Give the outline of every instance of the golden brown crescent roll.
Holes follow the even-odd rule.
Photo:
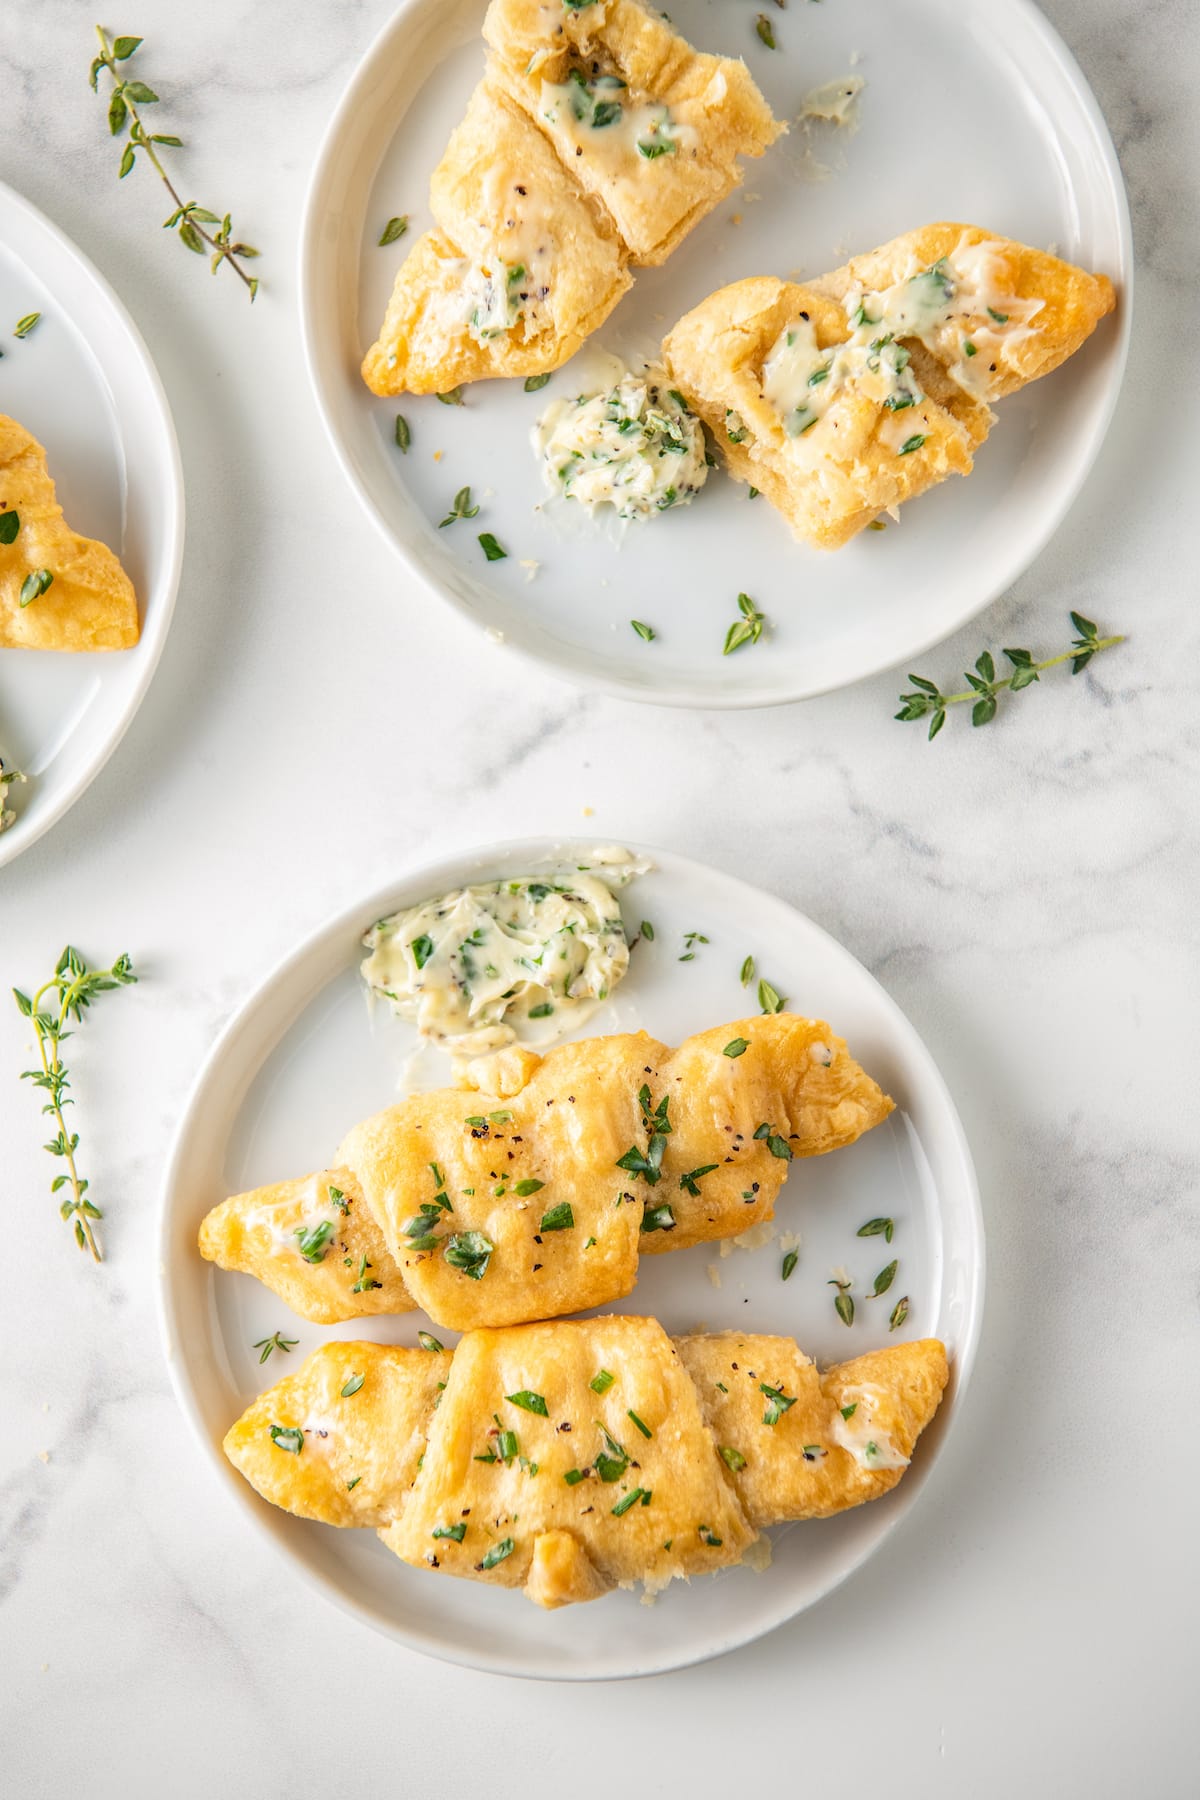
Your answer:
[[[787,518],[795,535],[823,548],[838,548],[875,519],[954,473],[970,473],[974,452],[995,422],[989,404],[1056,368],[1076,351],[1116,303],[1109,280],[973,226],[941,222],[912,232],[803,287],[771,277],[751,278],[716,292],[677,324],[664,344],[664,360],[677,387],[714,433],[734,474],[758,487]]]
[[[331,1170],[228,1198],[203,1220],[200,1252],[222,1267],[255,1274],[304,1316],[323,1322],[419,1305],[437,1322],[458,1330],[557,1316],[617,1299],[635,1286],[639,1256],[736,1234],[771,1216],[791,1160],[845,1147],[886,1117],[894,1105],[824,1022],[781,1013],[742,1020],[692,1037],[675,1051],[641,1032],[562,1044],[543,1057],[506,1051],[471,1065],[479,1090],[447,1089],[416,1096],[369,1119],[348,1133]]]
[[[445,392],[465,381],[546,373],[560,366],[606,318],[630,284],[629,263],[661,263],[687,232],[740,180],[737,157],[761,155],[780,131],[742,62],[697,53],[662,19],[633,0],[590,0],[586,6],[564,6],[561,0],[493,0],[484,25],[490,52],[485,74],[431,181],[434,229],[417,240],[399,272],[379,338],[363,360],[363,379],[376,394]]]
[[[138,608],[133,586],[114,552],[101,543],[76,534],[66,522],[48,471],[45,451],[31,433],[13,419],[0,414],[0,648],[25,647],[44,650],[87,651],[128,648],[139,638]]]
[[[640,1580],[653,1593],[671,1581],[736,1563],[764,1527],[784,1520],[826,1517],[884,1494],[899,1481],[921,1432],[933,1417],[949,1376],[944,1349],[936,1339],[889,1346],[820,1374],[791,1340],[735,1333],[672,1339],[649,1317],[604,1318],[470,1332],[452,1353],[349,1343],[326,1344],[252,1405],[225,1438],[226,1455],[262,1496],[299,1516],[378,1529],[384,1543],[410,1564],[516,1588],[545,1608],[583,1601]]]

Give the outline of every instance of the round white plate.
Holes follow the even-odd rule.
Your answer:
[[[21,853],[68,810],[103,765],[132,720],[157,664],[173,611],[184,545],[184,498],[178,448],[166,396],[139,332],[108,284],[66,237],[27,201],[0,182],[0,410],[24,424],[47,449],[49,469],[68,522],[82,534],[100,539],[118,553],[137,590],[142,628],[138,646],[122,652],[73,654],[0,649],[0,759],[29,777],[8,790],[17,822],[0,837],[0,866]],[[41,312],[41,321],[24,341],[11,336],[14,324],[29,312]]]
[[[779,1241],[722,1256],[719,1243],[649,1259],[622,1312],[654,1314],[672,1330],[735,1328],[792,1335],[824,1364],[890,1341],[887,1320],[898,1295],[911,1299],[901,1338],[942,1337],[953,1361],[952,1385],[906,1476],[891,1496],[833,1520],[778,1529],[768,1575],[741,1567],[665,1591],[653,1608],[620,1591],[591,1606],[543,1614],[518,1593],[433,1577],[400,1562],[370,1534],[297,1520],[264,1502],[223,1458],[220,1439],[250,1401],[323,1340],[366,1338],[414,1344],[423,1314],[321,1327],[300,1320],[252,1277],[221,1272],[199,1258],[195,1235],[205,1211],[227,1194],[322,1166],[352,1123],[394,1100],[399,1068],[415,1043],[412,1029],[369,1007],[357,972],[360,934],[380,915],[467,882],[529,873],[562,844],[540,840],[487,847],[408,874],[317,932],[265,980],[221,1036],[189,1100],[166,1178],[161,1251],[163,1324],[169,1365],[182,1403],[209,1460],[244,1518],[331,1600],[407,1646],[474,1667],[528,1676],[589,1679],[653,1673],[708,1658],[759,1636],[824,1596],[875,1550],[917,1498],[962,1400],[980,1326],[984,1277],[983,1231],[970,1155],[947,1089],[915,1031],[871,976],[826,934],[784,902],[720,872],[664,851],[644,850],[654,867],[622,896],[629,937],[649,918],[656,936],[635,946],[629,973],[611,1002],[582,1029],[592,1033],[644,1027],[667,1042],[758,1009],[738,975],[747,953],[796,1010],[826,1017],[898,1103],[894,1116],[847,1151],[796,1165],[780,1198],[776,1230],[802,1233],[798,1267],[784,1285]],[[859,1310],[850,1330],[835,1315],[829,1272],[842,1264],[852,1276]],[[280,1328],[299,1344],[262,1367],[252,1345]],[[894,1244],[856,1237],[858,1226],[880,1214],[896,1219]],[[901,1266],[890,1296],[866,1299],[876,1273],[894,1254]],[[681,962],[684,932],[704,933],[693,961]]]
[[[351,485],[412,573],[481,627],[569,678],[635,699],[707,707],[762,705],[813,696],[908,659],[951,633],[1005,589],[1032,561],[1064,516],[1094,460],[1117,399],[1131,316],[1132,251],[1126,201],[1115,153],[1094,99],[1070,53],[1029,0],[994,0],[985,13],[958,0],[842,0],[769,11],[780,49],[770,52],[755,37],[755,7],[721,0],[671,0],[671,20],[699,48],[743,56],[791,134],[747,170],[745,185],[701,224],[662,269],[644,271],[593,343],[631,355],[653,351],[675,320],[718,287],[752,274],[816,275],[904,231],[937,219],[964,220],[1045,248],[1114,278],[1120,307],[1069,365],[1008,401],[969,481],[954,479],[904,509],[901,522],[830,555],[796,544],[779,514],[716,469],[694,505],[629,528],[620,546],[569,503],[535,513],[544,489],[527,436],[547,400],[573,390],[570,365],[530,396],[519,381],[474,384],[458,409],[428,398],[373,399],[357,370],[377,332],[397,267],[417,232],[428,226],[427,181],[483,67],[482,0],[406,0],[366,54],[328,128],[312,177],[301,250],[302,333],[319,407]],[[866,80],[857,134],[796,124],[804,94],[852,67]],[[773,623],[769,638],[726,659],[720,654],[739,591],[748,591]],[[483,508],[477,521],[436,529],[458,487],[469,484]],[[410,235],[391,248],[376,247],[384,222],[402,212],[411,216]],[[487,565],[476,539],[486,528],[509,550],[508,561]],[[403,457],[393,441],[398,411],[411,425],[412,451]],[[652,624],[659,636],[646,644],[631,630],[631,616]]]

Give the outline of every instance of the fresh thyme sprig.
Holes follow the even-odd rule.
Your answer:
[[[737,601],[741,617],[729,626],[724,642],[723,655],[729,655],[745,645],[757,643],[767,622],[764,614],[759,611],[751,598],[746,593],[739,593]]]
[[[193,201],[184,202],[165,169],[155,147],[183,148],[183,140],[171,134],[147,133],[137,108],[158,103],[159,97],[145,82],[131,78],[117,66],[128,61],[145,41],[141,37],[119,36],[111,40],[99,24],[95,29],[102,49],[91,64],[89,79],[93,91],[97,91],[100,71],[107,68],[113,80],[107,115],[111,135],[118,138],[128,125],[128,137],[120,159],[119,178],[124,179],[134,167],[138,151],[143,152],[171,195],[175,209],[164,222],[164,228],[175,231],[186,248],[201,256],[211,251],[211,270],[214,275],[223,262],[228,264],[247,288],[252,302],[260,285],[242,266],[243,261],[258,257],[260,251],[248,244],[233,240],[230,215],[218,216]]]
[[[70,1190],[59,1206],[62,1219],[74,1222],[74,1235],[80,1248],[89,1250],[96,1262],[103,1259],[91,1223],[104,1215],[88,1197],[89,1182],[79,1174],[75,1157],[79,1142],[78,1133],[68,1132],[64,1114],[73,1101],[66,1093],[70,1085],[60,1046],[73,1034],[65,1028],[73,1018],[78,1023],[99,993],[137,982],[128,955],[120,956],[109,969],[91,970],[78,951],[68,944],[59,959],[52,977],[37,989],[32,999],[17,988],[12,990],[20,1013],[32,1020],[38,1041],[41,1068],[21,1074],[48,1094],[42,1110],[57,1128],[57,1136],[44,1146],[51,1155],[64,1159],[67,1168],[53,1180],[51,1191]]]
[[[910,673],[908,679],[918,691],[901,695],[902,709],[893,717],[904,722],[930,719],[928,738],[933,739],[945,724],[947,707],[973,701],[972,725],[984,726],[996,717],[998,694],[1006,689],[1015,694],[1038,680],[1040,673],[1070,660],[1073,674],[1079,674],[1096,653],[1125,641],[1123,635],[1099,636],[1097,625],[1072,610],[1069,617],[1077,635],[1070,649],[1036,663],[1027,649],[1004,649],[1003,654],[1013,666],[1010,675],[997,677],[993,656],[985,650],[976,661],[974,674],[965,671],[968,691],[950,694],[942,693],[934,682]]]

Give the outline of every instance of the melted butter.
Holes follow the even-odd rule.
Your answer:
[[[789,438],[804,437],[850,384],[893,413],[902,413],[924,399],[903,340],[916,338],[938,357],[955,383],[977,400],[986,397],[993,384],[991,378],[1009,348],[1030,334],[1031,321],[1044,305],[1039,299],[1018,299],[1005,292],[1007,264],[1003,245],[986,242],[963,246],[927,269],[917,270],[883,291],[853,287],[842,302],[853,329],[844,343],[820,349],[812,323],[803,315],[789,324],[770,351],[763,367],[763,395],[779,413]],[[899,419],[884,440],[899,454],[909,434]]]
[[[362,940],[369,952],[361,971],[371,991],[388,999],[399,1016],[416,1025],[422,1036],[474,1057],[517,1042],[519,1027],[533,1022],[542,1041],[571,1029],[613,992],[627,970],[629,955],[619,904],[612,890],[644,870],[624,852],[600,852],[583,868],[468,887],[427,901],[380,921]]]
[[[853,130],[857,128],[857,101],[865,85],[864,77],[850,75],[815,88],[804,97],[800,113],[801,120],[814,120]]]
[[[589,514],[608,504],[620,519],[644,518],[689,502],[704,484],[708,473],[703,432],[698,420],[674,394],[662,369],[650,364],[639,376],[617,364],[613,379],[597,391],[551,401],[533,431],[533,443],[542,460],[543,476],[551,491],[578,502]]]
[[[695,147],[695,129],[672,120],[668,107],[658,102],[633,100],[623,80],[611,74],[585,78],[580,71],[572,71],[569,80],[561,84],[542,82],[539,104],[542,117],[576,154],[581,154],[614,178],[677,156],[681,149]]]
[[[849,1420],[844,1418],[840,1409],[835,1412],[830,1428],[830,1436],[835,1443],[849,1452],[865,1470],[902,1469],[908,1467],[909,1459],[900,1454],[891,1436],[875,1422],[878,1404],[883,1397],[877,1388],[864,1384],[843,1390],[842,1405],[854,1405],[855,1409]]]

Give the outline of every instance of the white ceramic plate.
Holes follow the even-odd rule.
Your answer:
[[[65,236],[18,194],[0,183],[0,410],[21,421],[43,444],[68,522],[80,532],[103,541],[118,553],[136,588],[142,625],[140,643],[129,651],[80,655],[0,649],[0,758],[29,777],[8,791],[17,822],[0,837],[0,866],[21,853],[67,811],[106,761],[137,711],[160,655],[174,606],[183,551],[184,511],[182,476],[173,424],[163,388],[137,329],[107,283]],[[11,337],[13,325],[30,311],[43,314],[38,326],[21,342]]]
[[[893,1117],[846,1152],[796,1165],[779,1201],[777,1229],[802,1233],[799,1265],[784,1285],[779,1242],[722,1256],[719,1244],[646,1259],[638,1286],[619,1310],[657,1315],[671,1330],[736,1328],[790,1334],[823,1362],[843,1359],[887,1341],[892,1303],[906,1293],[912,1307],[900,1337],[941,1336],[954,1362],[951,1388],[906,1477],[892,1496],[834,1520],[775,1531],[774,1566],[762,1577],[743,1567],[670,1589],[649,1609],[628,1593],[546,1615],[515,1593],[431,1576],[402,1564],[368,1532],[344,1531],[293,1518],[263,1502],[222,1457],[221,1437],[249,1402],[323,1340],[365,1338],[414,1344],[423,1314],[323,1328],[300,1320],[253,1278],[216,1271],[195,1250],[199,1220],[225,1194],[322,1166],[350,1124],[394,1099],[399,1067],[414,1045],[412,1029],[369,1007],[357,972],[360,934],[379,916],[469,881],[531,873],[556,846],[544,840],[486,848],[409,874],[317,932],[265,980],[220,1038],[187,1106],[166,1179],[161,1255],[163,1324],[169,1365],[182,1403],[209,1460],[242,1515],[311,1583],[358,1618],[415,1649],[486,1670],[553,1678],[600,1678],[656,1672],[704,1659],[751,1640],[815,1602],[865,1561],[915,1502],[962,1400],[980,1327],[984,1274],[983,1230],[970,1155],[945,1085],[914,1030],[875,981],[843,948],[786,903],[727,875],[664,851],[642,852],[655,866],[622,897],[628,935],[650,918],[656,939],[635,946],[630,971],[611,1003],[583,1028],[590,1032],[645,1028],[668,1041],[758,1009],[738,974],[747,953],[797,1009],[828,1018],[899,1104]],[[828,1276],[840,1264],[853,1276],[859,1316],[849,1330],[835,1316]],[[279,1328],[299,1341],[295,1351],[260,1368],[254,1344]],[[889,1298],[864,1299],[876,1272],[895,1254],[901,1267]],[[856,1237],[858,1225],[880,1214],[896,1219],[894,1244]],[[709,938],[689,963],[678,961],[689,930]]]
[[[428,226],[427,182],[482,67],[482,0],[406,0],[362,60],[331,123],[314,169],[301,250],[302,325],[309,367],[326,426],[353,487],[412,573],[478,625],[569,678],[636,699],[708,707],[768,704],[816,695],[907,659],[953,632],[1021,574],[1055,530],[1089,471],[1116,403],[1130,325],[1132,266],[1128,213],[1116,156],[1094,99],[1068,51],[1029,0],[995,0],[984,10],[952,0],[837,0],[770,13],[780,49],[771,53],[755,37],[756,6],[721,0],[672,0],[671,19],[698,47],[744,56],[791,135],[748,169],[746,185],[699,227],[663,269],[643,272],[595,342],[630,355],[655,347],[675,320],[717,287],[752,274],[817,274],[903,231],[939,218],[976,222],[1109,274],[1119,287],[1120,308],[1069,366],[1010,400],[969,481],[952,480],[904,510],[902,522],[831,555],[796,545],[779,515],[716,470],[693,506],[629,528],[621,548],[568,505],[549,515],[533,511],[544,494],[527,433],[548,398],[572,390],[569,366],[540,394],[526,395],[520,382],[475,384],[457,410],[430,398],[373,399],[357,368],[378,327],[397,266],[416,232]],[[866,83],[857,135],[794,125],[805,92],[848,71],[854,52]],[[772,621],[770,640],[725,659],[720,652],[740,591],[749,591]],[[466,483],[484,503],[479,521],[437,531],[452,495]],[[383,223],[399,212],[411,215],[410,237],[388,250],[376,247]],[[476,536],[488,528],[510,552],[505,563],[485,564]],[[412,427],[412,451],[403,458],[393,442],[397,411]],[[631,615],[656,627],[653,645],[631,631]],[[835,172],[814,182],[814,158]]]

